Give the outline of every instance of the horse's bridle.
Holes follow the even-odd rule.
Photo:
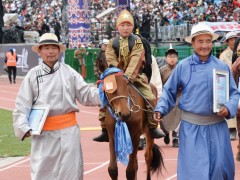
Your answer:
[[[113,102],[115,100],[119,99],[124,98],[128,99],[128,108],[130,112],[139,112],[140,108],[141,109],[139,105],[137,105],[130,94],[127,95],[129,96],[122,96],[122,95],[111,98],[113,99],[109,99],[108,95],[107,97],[107,92],[106,95],[106,96],[108,100],[108,102],[112,109],[112,107],[113,107],[111,102]],[[132,101],[133,106],[131,107],[130,108],[130,104]],[[138,109],[134,110],[136,106],[136,108]]]
[[[115,100],[119,99],[124,98],[128,99],[128,108],[130,112],[135,112],[135,113],[140,111],[141,110],[148,112],[154,112],[146,109],[141,108],[138,104],[137,105],[131,95],[128,92],[128,96],[123,96],[121,95],[114,97],[111,99],[108,97],[106,91],[105,93],[106,97],[108,100],[109,107],[111,108],[115,115],[116,114],[118,113],[114,111],[112,107],[113,107],[112,102]],[[136,91],[136,87],[134,87],[134,85],[128,82],[128,87],[129,85],[132,86]],[[131,107],[130,108],[130,104],[132,101],[133,106]],[[147,103],[149,103],[148,100]]]

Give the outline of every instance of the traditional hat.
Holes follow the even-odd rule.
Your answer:
[[[129,11],[125,10],[121,11],[121,12],[118,16],[116,23],[116,27],[117,27],[121,24],[125,22],[127,22],[134,26],[134,21],[132,16]]]
[[[191,43],[193,38],[193,37],[203,34],[208,34],[212,36],[212,41],[216,40],[219,36],[219,35],[213,32],[212,28],[211,28],[208,26],[202,23],[198,23],[197,25],[193,26],[191,31],[191,35],[185,38],[185,41],[189,43]]]
[[[108,45],[109,41],[108,39],[103,39],[102,44]]]
[[[225,42],[230,39],[233,38],[237,38],[238,37],[236,33],[232,31],[230,32],[228,32],[225,37],[226,37]]]
[[[52,33],[46,33],[41,36],[38,44],[33,46],[32,49],[34,52],[38,53],[38,51],[40,46],[49,44],[52,45],[56,45],[60,48],[60,52],[64,52],[66,49],[66,47],[58,42],[58,39],[56,35]]]
[[[178,56],[178,53],[176,49],[173,49],[171,42],[170,45],[169,49],[165,52],[165,56],[167,56],[169,54],[177,54]]]

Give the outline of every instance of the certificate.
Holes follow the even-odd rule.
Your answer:
[[[228,71],[213,69],[213,111],[215,112],[219,112],[220,108],[227,102],[228,102],[229,98],[229,76]]]
[[[40,135],[44,124],[46,120],[49,110],[49,105],[34,105],[31,110],[29,116],[28,120],[30,125],[30,127],[32,131],[32,135]]]

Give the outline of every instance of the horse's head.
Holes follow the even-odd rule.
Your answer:
[[[237,83],[238,81],[238,79],[240,75],[240,58],[238,58],[232,65],[231,70],[234,78]]]
[[[118,72],[118,73],[111,74],[104,78],[104,83],[103,88],[106,96],[108,100],[108,104],[109,104],[113,113],[119,118],[123,121],[127,121],[131,115],[130,105],[131,101],[131,98],[129,92],[129,83],[128,79],[124,76],[122,72]]]

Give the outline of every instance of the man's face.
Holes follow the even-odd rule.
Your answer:
[[[169,53],[166,57],[166,62],[171,66],[177,65],[176,64],[178,60],[178,55],[175,53]]]
[[[102,43],[101,47],[103,51],[107,51],[106,50],[107,45],[103,44]]]
[[[118,30],[120,34],[123,38],[125,38],[131,35],[134,27],[133,25],[127,22],[125,22],[121,23],[118,27]]]
[[[208,34],[200,34],[202,35],[195,36],[192,41],[192,47],[193,47],[195,52],[199,55],[201,61],[206,61],[208,58],[212,49],[212,36]]]
[[[234,38],[228,39],[226,43],[227,43],[227,44],[231,50],[234,50],[234,44],[237,38],[235,36]]]
[[[41,47],[40,45],[39,52],[38,50],[40,56],[41,56],[43,60],[48,66],[53,67],[53,66],[58,59],[59,58],[60,50],[58,46],[56,45],[42,45]]]

